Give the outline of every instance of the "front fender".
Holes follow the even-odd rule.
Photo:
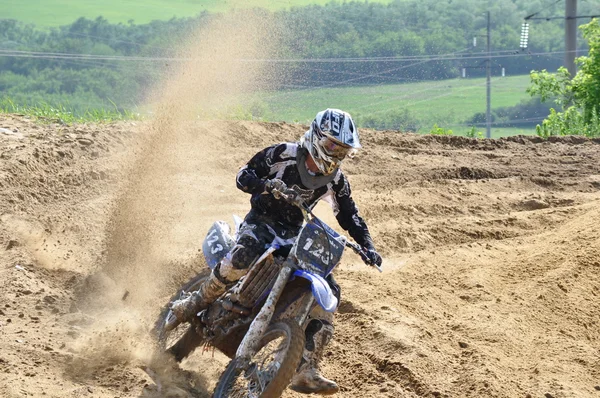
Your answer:
[[[296,270],[293,275],[301,277],[308,280],[311,284],[312,292],[319,305],[327,312],[334,312],[338,305],[338,301],[327,281],[322,277],[303,270]]]

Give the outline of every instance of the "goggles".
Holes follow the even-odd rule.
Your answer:
[[[320,139],[321,148],[322,148],[326,155],[337,160],[341,161],[347,157],[352,157],[356,154],[356,149],[349,146],[343,145],[324,135]]]

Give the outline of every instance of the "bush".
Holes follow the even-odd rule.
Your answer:
[[[591,111],[591,118],[589,124],[585,119],[583,112],[573,106],[568,108],[563,112],[557,112],[553,109],[550,110],[550,115],[544,120],[542,124],[536,126],[536,134],[544,139],[552,136],[579,135],[594,138],[600,137],[600,118],[595,107]]]
[[[452,130],[440,127],[436,124],[434,124],[434,125],[430,131],[429,134],[434,135],[453,135],[453,131]]]
[[[483,132],[479,131],[476,130],[478,129],[474,126],[471,126],[470,130],[467,131],[466,136],[470,138],[483,138],[484,136]]]

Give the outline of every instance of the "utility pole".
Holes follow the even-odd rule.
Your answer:
[[[577,0],[565,0],[565,65],[572,78],[575,76],[577,70],[575,62],[577,47]]]
[[[600,15],[589,15],[577,16],[577,0],[565,0],[565,17],[534,17],[542,11],[540,11],[525,17],[522,30],[521,39],[521,50],[527,49],[527,43],[529,26],[528,21],[531,20],[548,20],[565,19],[565,50],[564,65],[570,74],[571,78],[573,78],[577,71],[575,61],[577,54],[577,19],[582,18],[598,18]]]
[[[487,105],[486,112],[486,138],[491,138],[491,46],[490,41],[491,37],[490,30],[490,11],[487,11],[487,51],[486,74],[486,101]]]
[[[491,44],[491,20],[490,11],[486,11],[487,19],[487,31],[485,36],[486,38],[486,59],[478,64],[477,66],[462,66],[462,78],[466,77],[466,68],[482,69],[482,65],[485,61],[486,76],[486,138],[491,138],[491,71],[492,67]],[[473,39],[473,46],[475,47],[477,43],[476,36]],[[502,66],[502,76],[505,76],[505,71]]]

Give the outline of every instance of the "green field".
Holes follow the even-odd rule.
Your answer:
[[[270,112],[269,119],[300,122],[305,123],[311,120],[318,110],[330,107],[343,109],[351,113],[364,115],[382,113],[395,109],[406,108],[420,120],[426,121],[431,125],[436,123],[457,131],[467,130],[468,126],[461,126],[465,120],[479,112],[486,112],[486,78],[467,78],[438,81],[428,81],[402,84],[336,88],[326,88],[302,90],[294,90],[261,95],[260,100],[266,103]],[[492,89],[491,96],[492,109],[499,107],[512,106],[531,97],[525,91],[530,84],[529,75],[520,76],[494,77],[491,82]],[[528,131],[523,129],[502,129],[504,135],[524,133]]]
[[[232,9],[240,9],[258,7],[274,10],[313,4],[326,4],[331,0],[142,0],[105,0],[101,2],[88,0],[0,0],[1,18],[14,19],[44,27],[50,27],[70,24],[80,17],[91,19],[101,16],[113,23],[126,23],[131,19],[137,24],[146,23],[153,20],[167,20],[173,17],[189,17],[197,15],[203,11],[220,12]],[[377,3],[388,3],[392,0],[368,0]]]

